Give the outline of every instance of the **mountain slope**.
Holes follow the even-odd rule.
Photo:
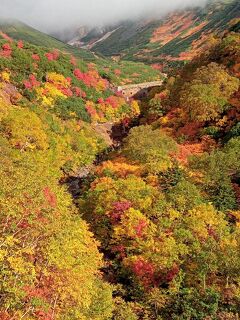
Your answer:
[[[97,68],[101,75],[116,85],[121,85],[131,83],[138,83],[158,80],[162,77],[159,71],[153,69],[153,68],[142,63],[138,63],[127,61],[118,62],[95,54],[88,50],[74,47],[56,39],[56,38],[41,32],[19,21],[0,21],[0,39],[2,38],[8,40],[9,37],[15,40],[23,40],[37,46],[48,48],[54,48],[71,55],[79,59],[83,59],[88,62],[95,63]]]
[[[140,21],[134,22],[128,21],[114,27],[115,31],[106,38],[96,42],[93,46],[91,38],[91,47],[96,52],[108,56],[118,55],[122,58],[134,61],[141,61],[149,63],[157,63],[167,61],[175,62],[188,61],[200,53],[203,48],[207,45],[209,41],[215,34],[219,34],[228,29],[230,24],[233,19],[239,18],[240,10],[240,5],[239,1],[234,0],[230,1],[223,1],[211,2],[204,8],[196,8],[174,13],[169,15],[162,20]],[[83,40],[88,38],[86,36]]]
[[[235,320],[239,318],[239,284],[240,266],[239,246],[240,218],[239,212],[240,198],[240,136],[239,79],[240,35],[233,32],[221,39],[215,48],[186,65],[176,78],[172,77],[160,88],[152,90],[146,101],[142,101],[142,110],[147,111],[139,123],[146,124],[132,128],[117,153],[110,154],[109,159],[98,166],[95,171],[95,180],[90,182],[86,192],[80,198],[80,211],[101,244],[101,251],[105,253],[107,264],[105,271],[107,279],[121,288],[118,303],[114,320],[132,319],[163,320],[177,319],[206,320]],[[128,305],[121,304],[122,299],[126,301]]]
[[[111,288],[102,278],[100,269],[103,264],[101,255],[98,250],[98,244],[93,238],[86,224],[77,214],[71,198],[62,182],[66,175],[70,175],[93,162],[98,154],[106,148],[106,144],[90,123],[97,114],[94,101],[101,99],[102,105],[108,102],[108,117],[113,117],[118,111],[122,114],[129,109],[123,98],[115,96],[106,80],[101,78],[95,70],[79,59],[78,61],[68,54],[64,54],[53,48],[47,50],[39,46],[35,46],[23,41],[16,42],[9,38],[8,42],[0,39],[0,208],[1,213],[0,222],[1,227],[0,236],[3,246],[0,253],[0,293],[1,297],[0,320],[23,319],[27,315],[28,320],[53,319],[83,319],[106,320],[111,317],[112,307]],[[114,102],[114,110],[109,105]],[[99,304],[99,296],[104,297]]]
[[[54,48],[73,54],[77,57],[82,58],[89,60],[93,60],[94,56],[91,52],[83,49],[77,49],[57,39],[35,29],[19,21],[15,20],[0,20],[0,30],[16,40],[22,40],[26,41],[35,45],[42,46],[49,48]]]

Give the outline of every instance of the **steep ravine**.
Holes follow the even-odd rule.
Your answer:
[[[62,183],[67,185],[69,191],[76,203],[78,199],[82,192],[82,189],[85,184],[91,177],[94,172],[94,167],[107,160],[108,160],[110,154],[120,149],[122,145],[124,139],[128,134],[131,128],[139,125],[139,123],[141,116],[138,117],[140,118],[134,119],[126,126],[122,123],[115,123],[110,122],[102,124],[93,124],[95,130],[105,141],[107,146],[105,150],[101,153],[97,155],[95,161],[91,164],[87,166],[80,168],[77,175],[73,176],[68,176],[63,179]]]

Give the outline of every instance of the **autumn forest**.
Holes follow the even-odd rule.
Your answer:
[[[146,62],[107,57],[62,44],[62,48],[50,44],[53,39],[49,37],[49,46],[32,42],[34,32],[32,28],[19,36],[20,24],[13,26],[0,24],[0,276],[0,320],[237,320],[240,316],[240,33],[240,20],[234,17],[221,32],[209,35],[207,46],[197,47],[195,54],[183,51],[180,56],[191,54],[191,58],[174,65],[171,60]],[[118,86],[160,80],[162,85],[148,88],[147,93],[127,97]],[[185,26],[189,37],[202,26]],[[167,38],[172,24],[168,21],[158,31],[167,29]],[[155,29],[155,44],[163,41]]]

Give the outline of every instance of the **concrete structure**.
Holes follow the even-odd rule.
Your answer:
[[[163,80],[158,80],[160,81],[146,82],[137,84],[133,84],[121,86],[117,87],[117,91],[122,93],[126,98],[131,98],[135,97],[136,98],[140,98],[146,96],[149,91],[151,88],[161,86],[163,82]]]

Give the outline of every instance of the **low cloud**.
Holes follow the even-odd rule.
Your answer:
[[[175,9],[178,9],[190,6],[195,6],[204,5],[208,0],[9,0],[0,0],[1,11],[0,16],[8,18],[15,18],[31,25],[43,31],[50,32],[55,32],[63,30],[72,26],[79,26],[83,25],[90,26],[100,26],[115,23],[118,21],[125,19],[134,19],[140,16],[154,14],[159,17]]]

